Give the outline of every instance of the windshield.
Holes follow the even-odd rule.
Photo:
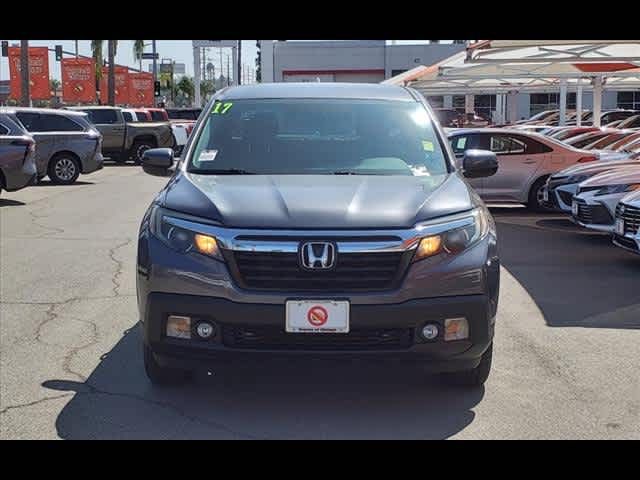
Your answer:
[[[438,175],[446,174],[448,170],[446,158],[427,111],[422,104],[416,102],[342,99],[249,99],[217,102],[212,105],[188,166],[188,171],[196,173],[316,174]]]

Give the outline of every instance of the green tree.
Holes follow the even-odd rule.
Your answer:
[[[50,79],[50,89],[52,92],[52,96],[55,96],[55,93],[60,86],[61,84],[59,80],[55,79]]]
[[[215,84],[213,80],[204,80],[206,81],[202,81],[200,85],[202,98],[203,98],[205,102],[206,102],[211,95],[215,93],[216,89],[215,88]]]
[[[191,77],[183,76],[176,85],[176,90],[181,93],[190,100],[193,98],[195,90],[193,79]]]
[[[144,51],[145,43],[144,45],[144,40],[134,40],[133,43],[133,48],[134,58],[137,58],[139,61],[139,68],[141,72],[142,70],[142,54]]]

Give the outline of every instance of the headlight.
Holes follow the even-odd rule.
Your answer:
[[[567,178],[566,183],[569,184],[575,183],[579,183],[589,178],[589,175],[581,174],[583,175],[572,175]]]
[[[171,248],[181,253],[187,253],[192,252],[197,253],[221,260],[223,260],[218,244],[217,239],[213,236],[178,226],[181,220],[180,216],[175,215],[157,207],[151,218],[150,227],[152,233],[165,244]]]
[[[640,189],[640,183],[635,183],[633,184],[625,184],[609,185],[601,188],[594,194],[595,196],[611,194],[621,193],[634,191]]]
[[[456,219],[446,223],[432,225],[442,230],[436,234],[424,236],[419,241],[413,259],[415,261],[441,254],[455,255],[465,250],[484,238],[489,229],[489,215],[485,208],[477,208],[465,216]]]

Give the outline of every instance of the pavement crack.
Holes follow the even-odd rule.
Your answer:
[[[243,432],[238,431],[224,424],[217,422],[200,418],[196,416],[188,414],[177,406],[164,402],[158,400],[154,400],[137,395],[125,393],[110,392],[96,387],[85,382],[84,386],[88,387],[89,391],[78,391],[77,394],[99,394],[109,396],[119,397],[139,401],[171,411],[184,418],[192,422],[201,424],[218,429],[239,437],[256,440],[267,439],[266,437],[261,437]]]
[[[119,297],[120,293],[119,291],[121,284],[119,279],[123,272],[124,263],[122,260],[118,260],[115,256],[116,251],[132,242],[132,238],[128,238],[126,241],[119,244],[109,250],[109,257],[116,265],[116,269],[111,279],[113,286],[112,292],[114,297]]]
[[[34,401],[21,404],[14,405],[8,406],[0,410],[0,415],[6,413],[11,410],[24,408],[40,404],[49,401],[66,397],[72,396],[74,394],[65,393],[67,394],[56,395],[58,396],[45,397]]]
[[[50,227],[42,224],[39,220],[47,217],[43,215],[37,216],[34,211],[28,209],[28,214],[30,215],[33,224],[40,228],[44,230],[49,230],[36,238],[43,238],[50,234],[60,233],[64,233],[64,229],[56,227]]]

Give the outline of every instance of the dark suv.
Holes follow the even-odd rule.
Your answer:
[[[489,374],[499,285],[499,264],[494,221],[484,204],[463,177],[491,176],[498,169],[494,153],[469,150],[462,163],[464,171],[457,171],[450,145],[422,95],[411,89],[397,86],[358,84],[289,83],[240,86],[219,92],[206,107],[177,166],[171,148],[145,151],[141,165],[148,174],[172,177],[145,214],[140,228],[137,258],[137,290],[147,375],[155,383],[183,380],[195,366],[261,358],[265,355],[304,356],[366,356],[411,362],[448,375],[451,379],[469,385],[483,384]]]

